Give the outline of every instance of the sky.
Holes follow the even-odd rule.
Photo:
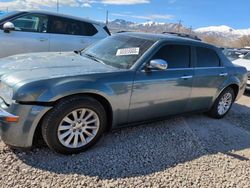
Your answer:
[[[230,26],[235,29],[241,29],[250,28],[250,0],[175,0],[58,0],[60,5],[59,10],[60,13],[64,13],[76,16],[85,17],[100,21],[104,21],[106,16],[106,11],[109,11],[109,20],[120,19],[141,23],[149,21],[173,23],[177,23],[181,20],[182,24],[187,27],[191,27],[194,29],[202,27],[224,25]],[[56,11],[57,0],[0,0],[0,10],[4,11],[21,10],[42,9],[40,10]]]

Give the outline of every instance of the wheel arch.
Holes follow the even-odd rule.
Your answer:
[[[232,83],[228,84],[223,87],[218,91],[216,95],[213,99],[213,103],[212,103],[213,105],[216,100],[224,90],[230,87],[233,89],[235,95],[235,99],[234,100],[236,99],[239,93],[240,87],[237,83]]]
[[[107,116],[107,124],[106,131],[110,131],[112,129],[113,125],[113,109],[110,102],[103,96],[99,94],[93,93],[77,93],[79,94],[74,94],[66,96],[64,96],[58,99],[52,103],[52,107],[59,103],[62,100],[66,100],[67,98],[76,97],[89,97],[93,98],[99,102],[104,108]],[[43,121],[43,120],[50,111],[52,108],[50,110],[43,114],[43,115],[38,122],[36,126],[32,141],[33,144],[37,142],[36,141],[41,139],[42,138],[41,133],[41,128]]]

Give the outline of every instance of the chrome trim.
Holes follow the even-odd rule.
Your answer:
[[[185,79],[190,79],[194,77],[191,75],[189,76],[183,76],[180,78]]]
[[[150,66],[147,67],[151,69],[152,68],[156,68],[160,70],[167,70],[168,66],[168,64],[165,60],[159,59],[154,59],[156,60],[151,60],[150,62]]]
[[[226,67],[194,67],[194,69],[216,69],[220,68],[221,69]]]
[[[220,76],[228,76],[228,73],[222,73],[220,74],[218,75]]]
[[[184,70],[193,70],[208,69],[219,69],[217,68],[222,69],[224,69],[226,67],[191,67],[187,68],[169,68],[165,71],[169,71]],[[150,70],[151,72],[154,71],[154,72],[157,71],[163,71],[161,70]],[[141,69],[141,72],[147,72],[143,69]]]
[[[178,71],[185,70],[194,70],[194,68],[170,68],[166,70],[163,70],[151,69],[150,72],[156,72],[161,71],[159,72],[166,71],[164,72],[169,71],[176,71],[180,70]],[[143,69],[141,71],[142,72],[148,72]]]

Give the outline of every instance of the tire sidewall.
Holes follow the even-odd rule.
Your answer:
[[[222,118],[227,115],[232,107],[233,104],[235,100],[235,94],[232,88],[226,88],[219,96],[216,101],[211,111],[211,115],[214,117],[219,119]],[[218,110],[218,106],[221,99],[226,93],[230,93],[232,97],[232,101],[230,106],[226,113],[222,115],[219,114]]]

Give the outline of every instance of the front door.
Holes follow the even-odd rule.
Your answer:
[[[160,59],[165,60],[168,64],[168,69],[164,71],[165,70],[153,70],[147,71],[141,70],[137,72],[135,77],[134,82],[129,113],[129,121],[132,122],[140,121],[154,118],[158,118],[173,114],[182,113],[186,111],[187,104],[191,93],[193,78],[194,71],[191,67],[190,59],[190,46],[170,44],[164,46],[156,53],[152,59]]]

